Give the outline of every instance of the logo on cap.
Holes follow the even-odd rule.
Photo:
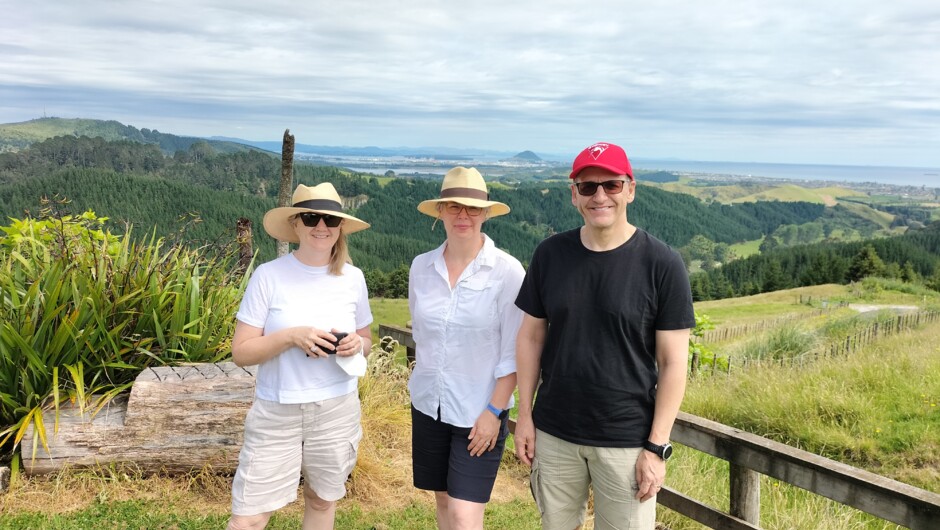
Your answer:
[[[591,155],[596,161],[604,151],[608,149],[609,144],[605,143],[596,143],[588,148]]]

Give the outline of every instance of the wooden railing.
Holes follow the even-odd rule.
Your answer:
[[[378,331],[378,336],[380,340],[380,344],[383,348],[387,348],[392,340],[405,347],[407,358],[409,363],[413,363],[415,359],[415,344],[412,336],[411,329],[394,325],[380,324]]]
[[[916,530],[940,529],[940,495],[804,451],[712,421],[681,412],[671,433],[673,441],[730,462],[730,513],[722,512],[667,488],[661,491],[657,499],[660,504],[711,528],[734,529],[759,529],[760,485],[759,474],[767,475],[883,519]]]
[[[896,524],[916,530],[935,530],[940,528],[940,495],[798,449],[700,417],[680,412],[671,435],[673,441],[729,462],[730,510],[726,513],[667,487],[662,489],[657,496],[658,503],[710,528],[728,530],[759,529],[760,497],[760,474],[769,476]],[[390,337],[409,348],[409,359],[414,360],[414,344],[410,329],[396,326],[380,325],[379,337]],[[514,432],[514,422],[510,420],[510,431]]]

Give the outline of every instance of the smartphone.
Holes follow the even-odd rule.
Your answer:
[[[326,353],[331,354],[335,354],[338,347],[340,341],[349,334],[345,332],[331,332],[336,337],[336,341],[332,342],[331,343],[334,349],[332,350],[327,350]]]

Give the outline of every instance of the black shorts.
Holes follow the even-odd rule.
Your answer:
[[[481,456],[471,456],[468,449],[470,428],[456,427],[421,413],[412,406],[412,457],[414,486],[419,489],[435,491],[446,491],[450,497],[471,502],[488,503],[494,485],[508,434],[508,413],[503,413],[497,444],[493,450],[484,452]]]

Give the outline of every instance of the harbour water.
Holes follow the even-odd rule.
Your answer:
[[[791,180],[849,182],[854,183],[869,182],[935,188],[940,187],[940,168],[826,165],[753,163],[684,161],[678,160],[636,160],[633,166],[643,169],[721,175],[729,175],[776,178]]]

